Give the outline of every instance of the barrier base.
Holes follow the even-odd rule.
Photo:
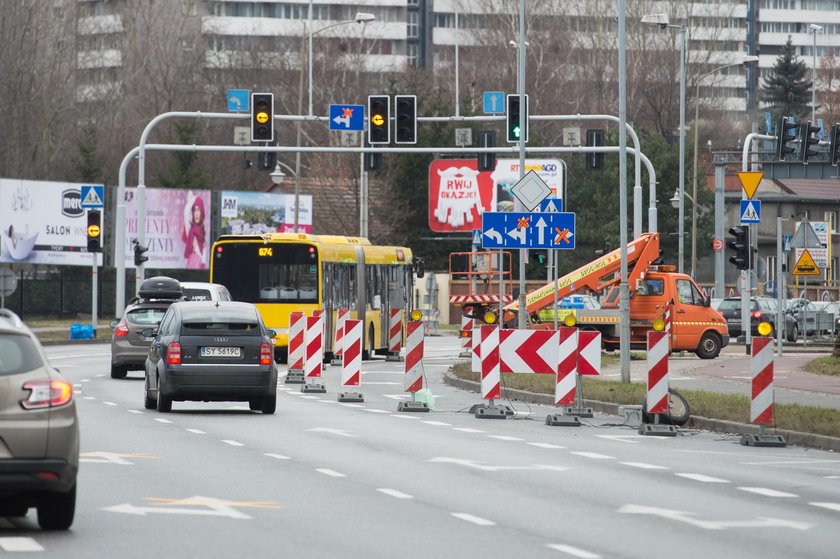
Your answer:
[[[461,352],[458,357],[461,358],[471,358],[472,356],[472,352],[470,351],[464,351],[466,352]]]
[[[579,417],[574,415],[556,414],[546,416],[545,424],[551,426],[556,426],[577,427],[581,426]]]
[[[491,406],[486,404],[476,404],[471,407],[470,412],[474,414],[477,419],[506,419],[507,417],[515,415],[514,411],[507,406],[499,406],[495,405]]]
[[[398,402],[397,412],[430,412],[430,409],[427,403],[423,402],[417,402],[408,401],[404,402]]]
[[[592,407],[570,407],[565,411],[565,415],[576,416],[586,418],[594,418],[594,413]]]
[[[624,417],[624,423],[631,428],[639,428],[643,423],[642,405],[627,405],[625,406],[619,406],[618,411],[620,416]]]
[[[333,357],[329,364],[332,366],[340,366],[344,363],[341,356],[336,356],[338,357]]]
[[[677,430],[673,425],[663,424],[651,424],[648,423],[640,425],[638,433],[641,435],[653,436],[674,437],[677,435]]]
[[[337,400],[340,402],[364,402],[364,398],[362,394],[354,392],[347,392],[343,393],[339,393]]]
[[[308,383],[301,387],[301,392],[306,393],[326,393],[325,385],[317,383]]]
[[[286,376],[285,383],[288,384],[304,384],[305,382],[304,374],[302,370],[289,370]]]
[[[747,446],[764,447],[786,447],[786,440],[780,435],[762,434],[743,434],[741,440],[741,445]]]
[[[399,353],[395,353],[391,352],[386,355],[385,361],[396,362],[400,362],[404,360],[404,359]]]

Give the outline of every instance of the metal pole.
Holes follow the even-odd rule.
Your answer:
[[[459,28],[460,30],[459,21],[459,9],[458,4],[456,4],[455,11],[455,43],[454,48],[455,80],[455,115],[456,117],[460,116],[460,99],[459,76]]]
[[[813,34],[813,48],[812,87],[812,114],[811,121],[812,125],[816,125],[815,113],[816,107],[816,67],[817,63],[816,48],[816,34],[818,30],[816,26],[812,24],[810,28]]]
[[[725,161],[719,160],[715,162],[715,189],[714,216],[715,238],[723,244],[724,238],[725,216],[724,201]],[[715,276],[715,294],[717,298],[726,298],[725,287],[724,261],[725,249],[722,247],[714,252]]]
[[[685,234],[684,227],[685,223],[684,206],[685,160],[685,114],[686,94],[685,90],[686,72],[685,66],[686,46],[686,27],[684,24],[679,26],[680,40],[680,113],[679,136],[679,200],[678,223],[679,232],[678,247],[679,256],[678,261],[678,271],[684,274],[684,240]]]
[[[630,369],[630,332],[627,237],[627,215],[626,140],[626,0],[618,0],[618,47],[619,95],[618,103],[619,111],[619,156],[620,244],[620,263],[619,306],[620,368],[622,382],[627,383],[631,382]],[[655,200],[651,199],[651,204],[655,204]]]
[[[695,104],[695,109],[693,127],[694,142],[693,149],[693,176],[692,199],[692,231],[691,235],[692,239],[691,252],[691,277],[697,281],[696,268],[696,248],[697,244],[696,239],[697,202],[698,162],[698,131],[699,109],[699,78],[696,85],[694,102]]]
[[[294,221],[293,232],[299,233],[299,217],[301,162],[301,154],[299,150],[295,155],[294,182]],[[303,103],[304,71],[304,65],[301,64],[299,80],[298,103],[298,114],[302,113]],[[301,143],[302,129],[302,121],[296,121],[296,138],[295,145],[300,147]],[[307,66],[312,57],[306,52],[304,40],[307,38],[307,27],[304,23],[304,32],[301,45],[301,51],[307,57]],[[310,114],[311,112],[311,82],[310,84]],[[312,34],[309,32],[308,36],[311,43]],[[310,5],[310,16],[311,14],[311,3]]]
[[[782,243],[783,239],[782,230],[783,217],[777,217],[777,222],[776,233],[777,239],[776,256],[776,280],[775,284],[776,288],[777,309],[776,326],[776,333],[778,353],[779,358],[783,355],[783,341],[785,334],[786,326],[784,318],[783,299],[783,294],[781,282],[782,273],[782,254],[783,250]]]
[[[313,112],[313,66],[312,62],[313,56],[313,34],[311,31],[313,27],[313,23],[312,19],[313,15],[313,1],[309,0],[308,9],[308,30],[310,31],[308,34],[307,69],[308,83],[308,110],[307,115],[312,116]],[[307,35],[305,28],[304,35]]]
[[[523,124],[527,125],[525,93],[525,0],[520,0],[519,11],[519,43],[518,56],[519,76],[518,91],[520,104],[519,123],[520,132],[518,145],[519,149],[520,179],[524,178],[525,160],[525,143],[526,129]],[[521,249],[519,261],[519,296],[518,328],[522,329],[526,327],[527,310],[526,305],[526,296],[525,257],[528,249]],[[515,201],[516,211],[520,211],[524,209],[521,202]],[[522,118],[526,118],[525,124]]]

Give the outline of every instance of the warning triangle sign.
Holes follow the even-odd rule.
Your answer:
[[[820,271],[818,267],[807,249],[802,252],[792,271],[792,274],[797,275],[819,275]]]
[[[738,176],[742,185],[742,187],[748,199],[752,199],[763,177],[763,172],[738,172]]]

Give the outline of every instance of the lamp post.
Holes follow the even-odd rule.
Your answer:
[[[698,165],[698,131],[699,109],[699,95],[700,81],[706,77],[714,74],[724,69],[749,63],[759,61],[758,56],[748,55],[743,57],[742,61],[718,67],[697,77],[694,100],[695,110],[693,125],[694,142],[693,151],[693,176],[692,197],[690,197],[692,204],[692,214],[691,223],[692,227],[691,266],[691,276],[696,280],[696,255],[697,237],[696,230],[697,212],[695,200],[697,199]]]
[[[679,131],[679,195],[678,218],[678,271],[683,274],[684,268],[684,239],[685,235],[684,226],[684,192],[685,170],[685,107],[686,101],[685,88],[686,26],[681,24],[670,24],[668,14],[654,14],[642,16],[641,23],[659,25],[661,29],[672,28],[676,29],[680,36],[680,75],[679,80],[680,84]]]
[[[817,63],[816,44],[816,34],[824,28],[822,26],[815,24],[809,24],[809,30],[813,35],[813,46],[812,85],[812,112],[811,123],[816,126],[815,112],[816,108],[816,67]]]

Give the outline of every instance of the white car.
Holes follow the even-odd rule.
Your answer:
[[[184,299],[188,301],[231,301],[232,297],[227,288],[223,285],[214,283],[196,282],[180,282],[181,288],[184,295]]]

